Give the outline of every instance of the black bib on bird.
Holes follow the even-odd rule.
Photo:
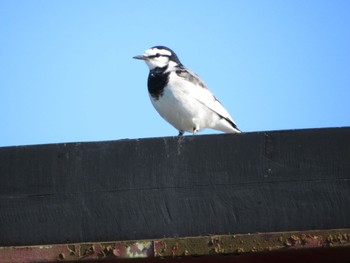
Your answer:
[[[148,90],[150,94],[154,99],[158,100],[162,95],[164,89],[168,82],[170,72],[165,73],[167,66],[166,66],[162,68],[155,68],[151,70],[150,70],[148,78]]]

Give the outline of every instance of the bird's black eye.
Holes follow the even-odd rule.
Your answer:
[[[155,53],[157,54],[154,56],[159,57],[162,55],[160,53]]]

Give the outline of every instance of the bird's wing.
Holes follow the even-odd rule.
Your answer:
[[[222,105],[210,91],[204,83],[195,73],[191,71],[186,68],[180,68],[175,71],[177,75],[185,80],[189,81],[192,85],[188,90],[190,96],[191,96],[204,105],[231,123],[234,128],[238,129],[234,121],[227,111]]]

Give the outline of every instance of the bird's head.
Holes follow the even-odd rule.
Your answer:
[[[171,50],[171,49],[164,46],[155,46],[151,48],[150,48],[145,51],[143,55],[139,55],[132,58],[137,59],[144,60],[148,66],[150,70],[157,68],[163,68],[168,66],[175,67],[175,66],[182,65],[174,51]]]

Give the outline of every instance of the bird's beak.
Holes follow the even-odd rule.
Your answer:
[[[144,60],[148,59],[147,58],[147,57],[143,55],[140,55],[132,57],[135,59]]]

